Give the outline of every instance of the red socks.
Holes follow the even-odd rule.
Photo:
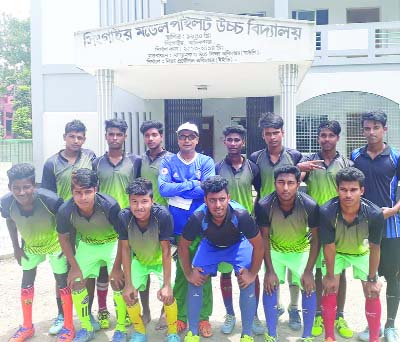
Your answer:
[[[109,283],[107,282],[105,283],[99,282],[96,283],[97,288],[98,306],[98,311],[102,311],[107,310],[107,299],[108,289]]]
[[[370,342],[378,342],[379,340],[380,321],[381,315],[381,305],[380,298],[378,297],[376,298],[366,298],[365,305],[365,313],[368,323],[370,335]]]
[[[337,306],[337,300],[336,293],[332,293],[327,295],[322,296],[321,303],[323,322],[324,320],[325,335],[325,339],[331,338],[334,342],[336,339],[335,340],[334,327],[334,323],[336,318]]]
[[[64,327],[72,331],[74,330],[72,315],[73,306],[71,293],[71,289],[69,287],[65,287],[67,288],[60,289],[60,296],[62,303],[64,315]]]
[[[32,286],[28,288],[22,288],[21,291],[21,301],[23,316],[23,327],[26,328],[31,328],[32,326],[32,306],[34,294],[34,287]]]

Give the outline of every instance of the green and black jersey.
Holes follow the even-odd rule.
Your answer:
[[[307,193],[316,201],[318,205],[322,205],[332,198],[337,196],[336,175],[339,170],[346,167],[353,166],[354,163],[337,152],[336,155],[329,165],[322,163],[325,169],[317,169],[307,173],[304,181],[307,185]],[[324,160],[320,152],[304,157],[300,162],[305,162],[315,160]]]
[[[301,159],[302,155],[299,151],[289,148],[283,147],[279,158],[277,162],[273,163],[270,158],[268,147],[265,148],[265,149],[257,151],[251,154],[249,159],[253,162],[259,167],[260,173],[260,177],[259,184],[256,184],[256,190],[258,193],[258,197],[262,198],[266,196],[275,191],[274,180],[274,169],[281,166],[290,165],[297,165]]]
[[[241,167],[237,170],[233,168],[230,160],[227,156],[225,159],[216,164],[215,171],[217,175],[221,175],[228,180],[228,188],[231,199],[237,202],[247,209],[249,213],[253,213],[253,206],[252,185],[257,184],[257,179],[259,176],[259,168],[255,163],[243,157],[243,162]]]
[[[121,208],[129,207],[129,197],[126,193],[126,189],[129,183],[140,176],[141,158],[134,154],[126,154],[120,162],[115,165],[111,162],[107,153],[104,154],[104,155],[94,160],[93,164],[93,168],[96,172],[99,179],[99,192],[107,194],[116,199]]]
[[[93,151],[86,149],[81,149],[81,150],[74,164],[70,164],[67,159],[62,156],[62,150],[48,159],[45,163],[43,168],[42,183],[42,188],[50,190],[58,194],[65,201],[72,197],[71,188],[71,180],[72,172],[82,168],[92,169],[92,165],[93,161],[96,157]]]

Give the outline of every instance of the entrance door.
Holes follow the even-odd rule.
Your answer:
[[[213,147],[214,127],[214,118],[212,117],[202,117],[198,119],[200,121],[199,128],[200,139],[196,149],[199,152],[209,156],[213,158],[214,151]]]

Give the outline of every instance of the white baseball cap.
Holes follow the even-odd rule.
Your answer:
[[[176,132],[177,133],[178,133],[183,130],[188,130],[192,131],[198,135],[199,135],[199,131],[197,126],[195,124],[188,122],[186,122],[179,126]]]

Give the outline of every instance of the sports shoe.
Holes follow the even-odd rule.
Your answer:
[[[226,313],[224,322],[220,329],[223,334],[230,334],[233,330],[235,326],[236,321],[236,317],[233,315],[227,314]]]
[[[92,314],[90,314],[90,321],[93,328],[95,332],[100,330],[100,325],[98,321],[96,320]]]
[[[334,324],[337,331],[341,337],[349,339],[353,337],[353,331],[349,328],[347,323],[345,319],[343,317],[339,317],[335,322]]]
[[[265,330],[263,324],[257,316],[255,316],[252,323],[252,330],[255,335],[260,335],[264,334]]]
[[[240,342],[254,342],[254,338],[251,336],[247,335],[243,335],[240,339]]]
[[[289,320],[288,324],[291,329],[295,331],[301,330],[301,320],[298,309],[290,309],[288,310],[289,316]]]
[[[201,336],[205,338],[210,338],[213,334],[211,326],[208,320],[203,320],[199,322],[198,329]]]
[[[368,325],[363,331],[358,334],[358,336],[357,336],[360,341],[369,342],[369,330]],[[382,327],[383,326],[380,326],[379,335],[379,337],[382,337],[384,335],[384,331]]]
[[[95,335],[94,330],[90,331],[87,330],[87,329],[81,328],[76,334],[74,340],[73,338],[73,342],[86,342],[91,340],[94,339]]]
[[[177,330],[178,334],[181,333],[187,329],[187,323],[181,320],[177,320]]]
[[[283,306],[279,305],[278,308],[278,317],[282,316],[284,314],[285,310]]]
[[[278,337],[275,337],[271,336],[267,333],[265,333],[264,336],[264,342],[278,342]]]
[[[57,337],[57,342],[72,342],[74,338],[75,334],[74,330],[70,330],[64,327],[63,327],[59,333]]]
[[[193,335],[191,331],[189,331],[185,337],[184,342],[200,342],[200,336],[198,335]]]
[[[397,331],[398,330],[393,327],[394,328],[386,328],[384,329],[384,333],[385,341],[388,342],[398,342],[399,340],[399,336]]]
[[[166,340],[168,342],[180,342],[181,340],[178,334],[168,334]]]
[[[311,333],[314,337],[320,336],[323,332],[324,329],[323,320],[322,316],[316,316],[314,320],[314,321]]]
[[[131,337],[130,342],[147,342],[147,336],[148,335],[144,334],[138,332],[134,332]]]
[[[326,338],[328,339],[324,339],[324,342],[336,342],[336,340],[335,340],[330,337]]]
[[[52,335],[57,335],[62,329],[64,325],[64,316],[61,314],[60,314],[55,318],[53,323],[49,329],[49,334]]]
[[[109,321],[110,313],[106,308],[105,310],[99,311],[97,315],[98,321],[101,329],[108,329],[110,325],[110,319]]]
[[[126,332],[123,332],[119,330],[115,330],[113,335],[112,338],[112,342],[126,342],[127,338],[127,336]]]
[[[9,340],[9,342],[22,342],[34,336],[35,330],[33,324],[31,328],[26,328],[21,326]]]
[[[306,342],[313,342],[314,338],[312,336],[308,336],[310,337],[301,338],[301,341]]]

